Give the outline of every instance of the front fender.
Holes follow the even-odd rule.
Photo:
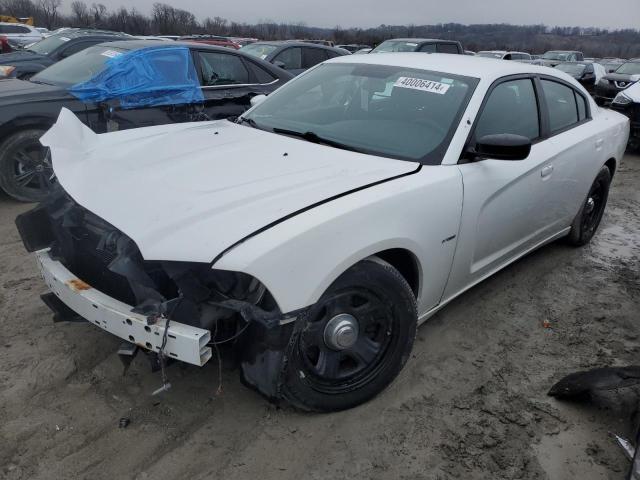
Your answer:
[[[367,257],[388,249],[405,249],[412,253],[419,263],[418,267],[426,281],[421,280],[418,303],[421,314],[439,303],[453,260],[462,206],[462,179],[458,168],[447,166],[424,166],[420,172],[350,194],[301,213],[239,244],[215,262],[212,268],[244,272],[257,278],[268,288],[283,313],[306,307],[316,302],[333,281],[351,266]]]

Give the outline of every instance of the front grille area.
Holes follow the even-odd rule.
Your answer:
[[[74,204],[74,212],[68,212],[66,216],[73,216],[73,221],[66,226],[64,221],[57,227],[56,244],[53,254],[59,254],[59,260],[76,276],[98,290],[112,297],[130,305],[136,305],[136,298],[126,278],[109,270],[109,266],[117,256],[117,242],[122,237],[126,238],[122,232],[85,209]]]

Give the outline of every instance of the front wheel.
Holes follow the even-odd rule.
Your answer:
[[[319,301],[298,321],[287,351],[287,361],[282,390],[284,398],[293,405],[304,410],[326,412],[348,409],[368,401],[388,386],[398,374],[408,359],[414,342],[417,323],[417,309],[414,294],[404,278],[394,267],[376,257],[371,257],[353,266],[333,283]]]
[[[20,201],[37,202],[44,200],[49,194],[54,182],[53,170],[47,148],[41,145],[39,139],[46,131],[39,129],[30,129],[17,132],[9,136],[0,146],[0,188],[12,197]]]
[[[571,227],[571,230],[567,238],[569,243],[575,246],[583,246],[590,242],[597,230],[602,219],[607,202],[611,181],[611,172],[605,165],[601,169],[593,183],[586,198]]]

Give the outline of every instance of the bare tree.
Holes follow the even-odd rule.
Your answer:
[[[91,14],[93,17],[93,22],[95,26],[103,26],[103,22],[106,16],[107,12],[107,8],[104,4],[98,3],[93,3],[91,7]]]
[[[71,4],[71,9],[76,25],[81,27],[85,27],[89,25],[90,19],[89,10],[87,5],[84,1],[80,0],[74,0]]]
[[[42,14],[43,19],[47,28],[52,29],[57,22],[58,13],[58,9],[61,5],[62,1],[60,0],[38,0],[38,6]]]

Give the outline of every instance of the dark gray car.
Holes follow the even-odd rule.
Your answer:
[[[27,79],[39,72],[59,61],[94,45],[110,41],[132,39],[134,38],[124,33],[87,29],[68,29],[50,36],[24,49],[0,55],[0,66],[14,68],[0,68],[0,78],[12,78]]]
[[[310,68],[329,59],[350,54],[345,50],[337,48],[303,42],[283,41],[276,41],[270,42],[266,41],[264,42],[256,42],[242,47],[240,51],[262,59],[290,72],[295,75],[297,75]]]

